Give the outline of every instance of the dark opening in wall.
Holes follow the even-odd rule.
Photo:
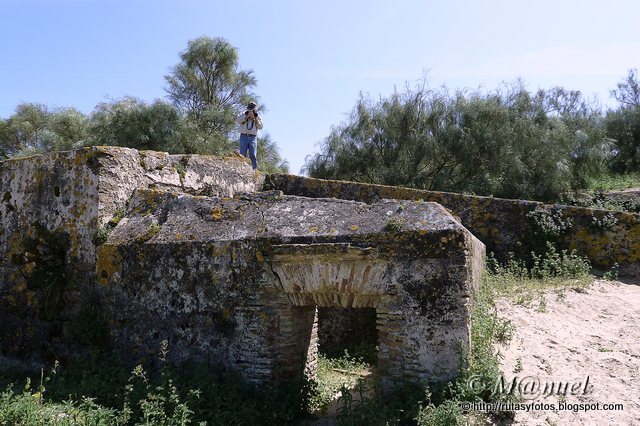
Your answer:
[[[327,358],[334,358],[343,357],[345,349],[351,357],[360,358],[365,362],[371,365],[377,365],[377,355],[378,337],[376,325],[376,308],[348,308],[318,307],[318,334],[319,352]]]

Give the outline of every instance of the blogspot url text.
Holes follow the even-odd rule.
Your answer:
[[[624,410],[623,404],[617,403],[601,403],[597,402],[591,403],[580,403],[560,402],[556,403],[536,402],[519,403],[517,402],[461,402],[460,405],[463,411],[491,412],[502,411],[524,411],[528,412],[535,411],[565,411],[578,412],[601,411],[620,411]]]

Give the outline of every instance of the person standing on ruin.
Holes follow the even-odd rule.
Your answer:
[[[239,114],[235,119],[239,126],[240,138],[240,154],[251,159],[252,166],[254,170],[257,169],[257,134],[258,130],[263,128],[262,120],[256,108],[256,103],[252,101],[247,105],[247,109],[243,114]]]

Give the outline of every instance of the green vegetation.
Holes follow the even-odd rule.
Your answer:
[[[462,192],[503,197],[555,201],[568,194],[618,181],[617,187],[636,186],[640,163],[640,108],[637,71],[631,70],[626,78],[612,94],[619,102],[618,109],[603,112],[595,101],[587,101],[579,91],[569,91],[559,87],[530,93],[521,81],[504,85],[493,91],[457,91],[453,93],[445,89],[430,89],[424,83],[375,101],[364,95],[359,99],[348,121],[336,127],[323,142],[319,152],[307,158],[305,169],[312,177],[404,186],[422,189]]]
[[[345,350],[344,355],[336,358],[329,358],[319,353],[318,360],[318,381],[316,391],[312,401],[312,407],[315,412],[325,413],[330,403],[336,399],[339,394],[345,387],[348,391],[364,383],[364,377],[370,374],[373,367],[371,364],[364,362],[362,358],[353,357]]]
[[[617,174],[606,174],[601,176],[597,179],[591,179],[587,188],[594,191],[611,191],[622,190],[630,188],[640,188],[640,174],[638,171],[633,173]]]
[[[166,90],[171,103],[160,100],[148,103],[132,96],[98,104],[90,115],[86,115],[73,108],[51,109],[44,105],[33,103],[24,103],[17,106],[13,115],[6,119],[0,119],[0,159],[29,155],[59,150],[67,150],[83,146],[104,145],[122,146],[145,150],[166,151],[170,153],[229,155],[238,147],[234,116],[243,111],[249,99],[258,99],[252,90],[258,82],[251,72],[238,69],[238,51],[224,39],[201,37],[188,42],[187,50],[180,53],[180,61],[165,78],[167,82]],[[270,172],[288,172],[288,164],[280,155],[276,142],[266,134],[258,139],[258,149],[261,169]]]
[[[391,233],[398,233],[402,231],[405,221],[404,219],[398,217],[394,217],[394,218],[389,219],[387,223],[385,225],[384,230]]]
[[[262,424],[290,424],[303,417],[308,410],[308,399],[302,396],[311,393],[304,383],[279,388],[257,387],[244,381],[238,373],[221,367],[202,364],[171,367],[163,362],[168,350],[165,343],[162,350],[159,369],[146,370],[140,365],[130,371],[112,357],[102,354],[88,360],[75,360],[72,367],[56,365],[49,373],[40,372],[24,379],[26,373],[2,371],[0,385],[4,391],[0,393],[0,425],[17,425],[48,424],[61,425],[185,425],[206,423],[210,425],[253,424],[259,419]]]
[[[107,226],[103,226],[103,227],[98,228],[93,238],[93,243],[97,246],[104,244],[107,241],[110,234],[111,229]]]
[[[390,425],[399,424],[442,425],[485,424],[485,414],[462,411],[461,403],[467,401],[511,401],[516,396],[494,392],[495,381],[500,375],[497,346],[508,343],[516,330],[511,323],[497,314],[496,299],[504,297],[542,312],[546,309],[545,293],[554,290],[560,299],[566,289],[580,290],[592,282],[588,262],[574,254],[559,251],[549,244],[546,252],[532,255],[532,267],[512,256],[502,264],[490,255],[488,259],[488,269],[474,298],[472,317],[472,350],[468,365],[455,383],[432,383],[425,387],[409,383],[390,394],[382,395],[375,384],[375,368],[362,360],[371,358],[372,347],[355,358],[346,352],[340,357],[319,356],[318,381],[291,384],[279,388],[259,387],[246,383],[238,373],[218,366],[195,364],[172,367],[165,362],[169,349],[165,341],[161,347],[158,365],[146,369],[139,365],[131,372],[120,362],[98,350],[89,358],[72,360],[63,366],[56,364],[51,372],[31,375],[21,371],[1,371],[0,389],[5,389],[0,395],[0,424],[128,425],[147,424],[183,425],[192,424],[291,424],[303,423],[313,415],[325,417],[332,406],[339,425]],[[494,412],[486,414],[498,422],[513,418],[511,412]],[[95,313],[88,312],[88,317],[95,317]]]

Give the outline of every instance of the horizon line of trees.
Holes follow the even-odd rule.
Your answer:
[[[557,87],[530,92],[521,80],[504,84],[492,91],[449,90],[445,88],[429,88],[424,80],[415,86],[376,100],[361,94],[349,118],[333,129],[320,145],[320,152],[307,156],[303,170],[312,177],[411,187],[421,189],[460,192],[501,197],[555,201],[566,195],[589,187],[589,183],[605,175],[640,172],[640,86],[637,70],[632,69],[610,94],[619,105],[604,112],[595,100],[588,101],[580,92]]]
[[[611,93],[618,106],[603,111],[596,99],[588,100],[578,91],[556,87],[529,92],[522,81],[507,83],[492,91],[435,89],[428,87],[425,79],[415,86],[376,100],[361,94],[349,118],[335,127],[321,143],[319,151],[306,157],[302,171],[312,177],[404,186],[422,189],[462,192],[503,197],[555,201],[565,194],[588,188],[589,183],[606,174],[640,173],[640,83],[637,70],[632,69]],[[99,104],[87,116],[73,107],[52,109],[37,103],[21,103],[9,118],[0,120],[0,159],[92,145],[112,145],[177,153],[225,155],[237,149],[235,116],[243,110],[249,100],[259,100],[253,90],[257,81],[252,71],[239,70],[237,50],[224,39],[203,36],[189,42],[179,61],[165,78],[168,101],[158,99],[150,103],[131,96]],[[280,156],[277,143],[267,134],[257,139],[261,171],[269,173],[288,173],[288,162]]]
[[[237,50],[224,39],[203,36],[189,42],[186,50],[180,53],[180,61],[165,78],[167,96],[170,102],[159,99],[149,103],[132,96],[109,102],[100,102],[88,116],[73,107],[50,109],[46,105],[35,103],[20,103],[8,119],[0,119],[0,159],[96,145],[124,146],[144,150],[166,151],[173,154],[202,154],[225,155],[238,149],[235,116],[245,109],[249,100],[259,100],[253,89],[258,82],[252,71],[239,70]],[[288,162],[280,156],[277,144],[267,133],[258,138],[259,169],[266,172],[288,172]]]

